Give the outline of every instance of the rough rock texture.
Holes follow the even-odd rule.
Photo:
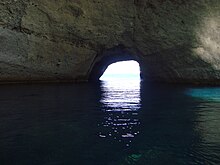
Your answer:
[[[109,63],[122,60],[135,59],[140,63],[143,77],[151,81],[194,83],[220,84],[220,0],[215,0],[107,0],[0,0],[0,82],[39,81],[85,81],[89,79],[97,79],[103,72]]]

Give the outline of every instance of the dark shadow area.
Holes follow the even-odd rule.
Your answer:
[[[220,105],[218,101],[199,97],[191,95],[192,87],[148,84],[141,82],[136,94],[128,89],[125,85],[121,88],[113,86],[104,82],[98,83],[50,85],[22,85],[0,86],[1,93],[0,98],[0,164],[5,165],[23,164],[22,165],[58,164],[101,165],[106,164],[111,165],[132,164],[145,165],[176,164],[180,165],[191,164],[209,164],[218,165],[220,161],[220,152],[219,147],[220,143],[218,126]],[[108,127],[103,126],[107,120],[109,123]],[[121,124],[125,126],[125,129],[119,125],[116,124]],[[114,137],[121,138],[115,141]],[[136,133],[138,135],[130,136]],[[140,100],[134,99],[139,97]],[[138,89],[137,85],[134,89]]]

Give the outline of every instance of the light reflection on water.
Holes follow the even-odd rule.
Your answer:
[[[0,98],[0,165],[12,165],[16,164],[29,165],[73,164],[82,165],[164,165],[220,165],[220,107],[219,94],[220,88],[195,88],[184,86],[149,84],[143,82],[126,80],[114,81],[115,80],[92,84],[77,84],[37,85],[20,85],[0,86],[1,93]]]
[[[133,138],[134,138],[140,133],[139,126],[141,123],[138,116],[141,104],[140,103],[140,79],[138,78],[136,79],[130,79],[129,81],[126,79],[121,79],[103,80],[101,84],[102,95],[100,100],[102,109],[104,114],[103,122],[98,126],[102,127],[100,129],[99,136],[102,138],[111,138],[127,146],[131,143]]]
[[[191,96],[192,97],[203,99],[207,100],[220,101],[220,88],[214,87],[212,88],[191,88],[186,91],[187,95]]]
[[[207,88],[203,87],[204,88],[190,88],[186,91],[187,95],[200,100],[199,104],[197,107],[197,116],[198,116],[196,128],[201,134],[202,140],[203,138],[203,143],[201,143],[201,151],[200,152],[208,157],[207,155],[212,154],[206,152],[202,150],[204,148],[210,148],[216,151],[220,151],[220,100],[220,88],[218,87]]]

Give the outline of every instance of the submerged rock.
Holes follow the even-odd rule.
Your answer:
[[[114,62],[133,59],[138,61],[141,67],[142,75],[147,81],[174,82],[203,84],[201,83],[214,84],[220,84],[220,0],[191,0],[187,1],[181,0],[113,0],[109,1],[103,0],[77,0],[73,1],[55,0],[2,0],[0,3],[0,65],[1,71],[0,82],[39,81],[86,81],[90,79],[98,79],[102,74],[108,65]]]

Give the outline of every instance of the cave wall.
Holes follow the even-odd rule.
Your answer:
[[[140,63],[142,71],[142,76],[148,80],[155,81],[168,82],[220,84],[220,0],[214,0],[119,0],[76,0],[72,1],[68,0],[1,0],[0,5],[0,82],[20,82],[47,81],[86,81],[93,75],[100,74],[96,67],[100,65],[101,72],[112,61],[131,59],[135,59]],[[129,56],[121,56],[120,52],[126,52]]]

